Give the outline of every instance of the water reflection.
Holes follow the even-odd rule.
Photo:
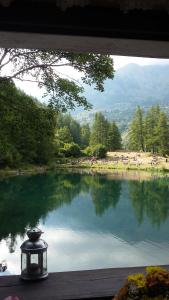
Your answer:
[[[10,251],[13,252],[15,245],[15,236],[19,233],[22,237],[25,233],[25,228],[30,226],[33,227],[37,225],[41,217],[44,221],[49,212],[60,207],[64,204],[70,204],[73,199],[80,191],[80,178],[78,175],[70,176],[62,176],[51,174],[43,175],[27,177],[17,177],[4,180],[0,182],[0,240],[3,238],[8,238],[7,242],[8,242]]]
[[[0,181],[0,218],[1,222],[0,227],[0,239],[4,238],[8,238],[9,249],[12,254],[15,248],[15,236],[19,233],[22,237],[25,232],[25,228],[30,226],[35,227],[38,223],[40,218],[44,219],[44,223],[48,213],[53,210],[61,207],[66,204],[70,205],[72,201],[79,193],[83,192],[91,194],[96,213],[97,215],[101,215],[110,207],[115,207],[119,200],[121,188],[121,182],[116,180],[114,181],[108,180],[103,176],[95,176],[75,174],[64,174],[60,175],[56,174],[50,174],[46,175],[42,175],[27,177],[17,177]]]
[[[103,215],[106,210],[110,208],[110,207],[115,208],[119,200],[121,192],[121,181],[117,180],[111,180],[107,178],[104,176],[99,176],[93,177],[95,176],[93,176],[86,177],[85,181],[87,184],[88,189],[88,193],[90,190],[90,192],[95,209],[96,215]]]
[[[139,223],[143,222],[145,218],[145,216],[147,216],[152,224],[152,225],[156,225],[159,226],[164,223],[167,219],[169,214],[169,183],[168,179],[161,178],[156,180],[144,181],[140,182],[134,181],[129,182],[129,186],[130,194],[132,205],[135,211],[136,216]]]
[[[0,260],[7,259],[9,272],[20,273],[20,251],[19,247],[25,237],[25,227],[40,225],[45,232],[45,238],[49,245],[49,271],[100,268],[100,267],[127,266],[168,263],[168,230],[169,222],[168,218],[169,210],[169,184],[167,179],[163,178],[145,181],[121,180],[113,179],[106,175],[68,174],[56,174],[52,173],[27,177],[18,177],[2,180],[0,184]]]

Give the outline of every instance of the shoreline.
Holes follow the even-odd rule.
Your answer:
[[[106,168],[106,166],[98,167],[97,163],[94,166],[90,167],[86,165],[85,167],[81,165],[76,166],[74,165],[60,164],[55,167],[56,168],[51,168],[47,166],[39,167],[32,166],[31,168],[21,169],[19,173],[17,169],[7,169],[0,170],[0,180],[6,178],[10,177],[23,176],[29,176],[48,173],[49,172],[58,172],[58,171],[62,172],[77,173],[75,172],[91,175],[95,175],[99,174],[102,175],[106,175],[110,178],[122,179],[139,180],[156,178],[163,177],[169,177],[169,172],[166,172],[154,170],[152,171],[144,169],[132,169],[126,168],[128,169],[120,168],[122,169],[112,168]]]
[[[169,169],[162,166],[154,167],[149,167],[145,166],[139,167],[134,167],[131,165],[124,166],[122,165],[118,165],[107,163],[93,163],[92,165],[88,163],[78,163],[74,164],[74,160],[72,164],[59,164],[58,163],[57,168],[64,169],[70,169],[68,168],[77,169],[88,169],[103,170],[116,171],[114,170],[121,171],[132,171],[147,172],[157,174],[157,173],[164,174],[169,174]]]
[[[112,179],[121,179],[142,181],[143,180],[148,180],[160,178],[168,178],[169,176],[169,174],[165,173],[166,174],[160,173],[154,172],[154,173],[142,170],[134,170],[114,169],[110,169],[86,168],[79,168],[71,167],[67,168],[65,165],[65,167],[59,168],[56,170],[59,171],[69,173],[77,173],[89,175],[93,176],[98,175],[103,175],[107,177],[105,178]]]
[[[49,171],[49,166],[45,165],[41,166],[35,165],[28,165],[30,166],[25,166],[18,168],[9,168],[9,167],[2,169],[0,169],[0,179],[6,177],[20,176],[29,175],[42,174],[48,171]]]
[[[3,169],[0,169],[0,178],[11,176],[19,176],[41,174],[52,171],[63,170],[80,170],[93,172],[98,173],[106,174],[121,173],[122,174],[131,173],[137,174],[146,173],[150,175],[146,177],[159,176],[169,176],[169,164],[168,159],[160,156],[151,155],[150,153],[146,153],[128,152],[121,151],[117,152],[112,152],[108,153],[107,157],[103,159],[95,159],[83,157],[79,158],[72,158],[56,159],[56,161],[48,165],[23,165],[17,168],[11,168],[7,167]]]
[[[146,179],[146,180],[154,178],[165,177],[169,177],[169,171],[165,172],[163,170],[151,169],[143,169],[123,168],[107,168],[106,164],[101,166],[101,167],[96,164],[92,166],[86,165],[80,165],[76,166],[72,164],[73,165],[62,164],[64,165],[59,165],[57,166],[57,170],[67,171],[72,172],[82,172],[85,174],[92,174],[90,175],[99,174],[107,175],[110,177],[122,179],[126,179],[139,180]]]
[[[107,157],[103,159],[89,158],[84,157],[78,159],[72,158],[68,159],[57,165],[57,167],[64,168],[83,169],[109,170],[135,171],[143,172],[148,172],[154,174],[169,174],[169,158],[163,157],[162,156],[149,153],[117,151],[118,152],[108,152]]]

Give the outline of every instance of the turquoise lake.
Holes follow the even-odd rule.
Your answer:
[[[20,274],[20,246],[26,238],[26,228],[37,226],[44,231],[43,238],[48,244],[48,272],[105,268],[150,265],[169,264],[169,178],[136,179],[130,179],[115,175],[101,175],[90,172],[86,173],[56,172],[45,174],[13,177],[0,180],[0,261],[5,260],[8,266],[8,270],[0,275]]]

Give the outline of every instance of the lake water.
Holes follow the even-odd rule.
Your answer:
[[[21,176],[0,180],[0,261],[7,260],[8,270],[0,275],[20,274],[20,244],[26,239],[25,228],[37,226],[44,231],[43,238],[48,242],[48,272],[56,271],[77,270],[101,268],[135,266],[148,265],[169,264],[169,178],[160,178],[145,180],[121,179],[111,175],[106,175],[71,173],[62,172],[29,176]]]

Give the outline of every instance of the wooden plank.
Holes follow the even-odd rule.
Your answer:
[[[60,35],[45,34],[37,33],[33,33],[11,32],[0,31],[0,47],[13,48],[34,48],[53,49],[66,51],[77,52],[89,52],[106,54],[131,56],[150,57],[168,59],[169,57],[169,42],[165,41],[153,41],[133,39],[124,39],[97,37],[76,36]]]
[[[131,268],[115,268],[94,270],[84,271],[60,272],[54,273],[50,273],[48,279],[42,281],[36,282],[25,282],[20,280],[19,276],[8,276],[0,277],[0,300],[10,295],[16,295],[22,299],[20,300],[46,300],[69,299],[105,298],[116,294],[119,289],[124,283],[127,275],[138,272],[145,272],[145,267],[133,267]],[[168,269],[169,269],[169,266],[163,266]]]

